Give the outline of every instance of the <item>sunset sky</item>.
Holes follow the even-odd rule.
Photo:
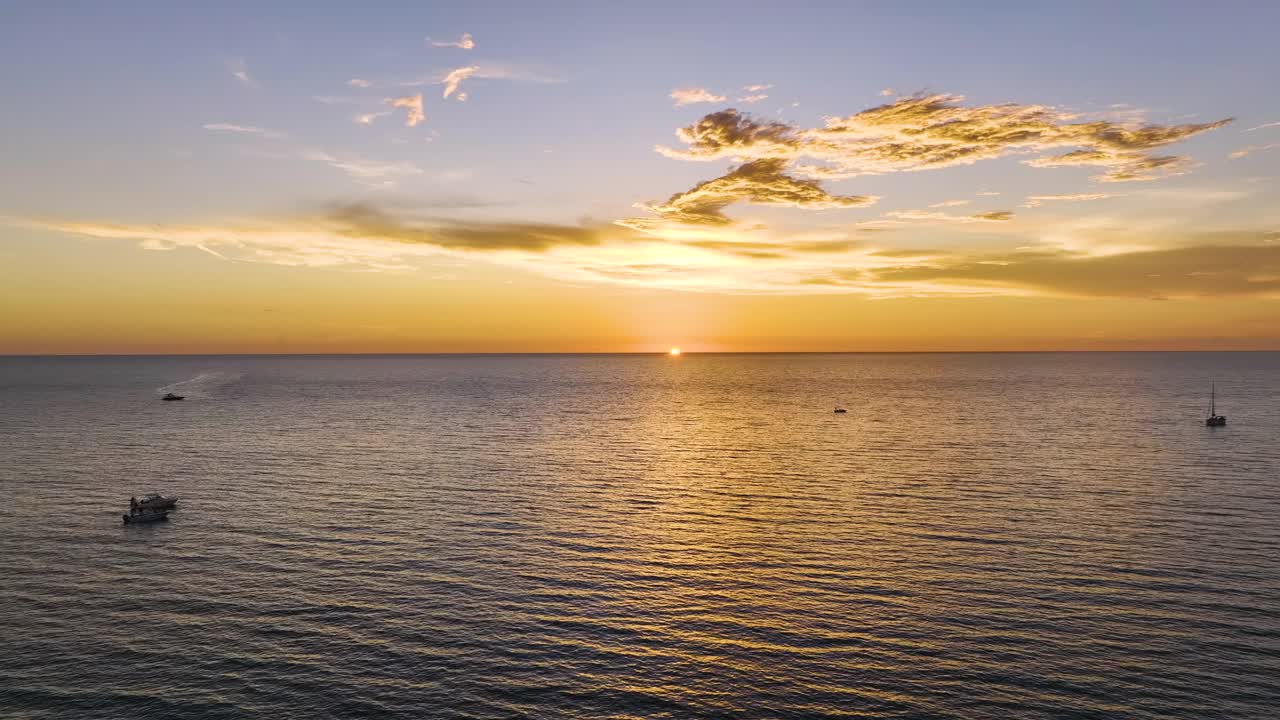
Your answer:
[[[0,2],[0,353],[471,352],[892,350],[1280,349],[1280,53],[1277,3],[580,3],[424,3],[302,5]]]

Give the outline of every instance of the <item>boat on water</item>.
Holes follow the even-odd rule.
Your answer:
[[[164,401],[180,401],[185,399],[185,396],[177,395],[173,393],[166,393],[161,399]]]
[[[845,408],[837,406],[834,410],[833,412],[837,414],[843,414],[848,412]]]
[[[130,510],[165,510],[172,509],[176,504],[178,497],[174,496],[166,496],[159,494],[149,494],[141,498],[131,497],[130,502]]]
[[[1205,425],[1211,427],[1219,427],[1227,425],[1226,417],[1216,413],[1216,383],[1211,384],[1211,403],[1208,415],[1205,420]]]
[[[137,524],[154,522],[167,520],[169,512],[167,509],[151,509],[139,510],[131,508],[130,512],[123,514],[123,524]]]

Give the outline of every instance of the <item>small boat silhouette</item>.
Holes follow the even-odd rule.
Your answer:
[[[848,412],[845,408],[837,406],[834,410],[833,412],[837,414],[843,414]]]
[[[166,393],[161,399],[164,401],[180,401],[185,399],[185,396],[177,395],[173,393]]]
[[[1205,425],[1211,427],[1219,427],[1227,425],[1226,416],[1216,414],[1216,382],[1211,385],[1211,403],[1208,416],[1205,420]]]
[[[122,515],[123,524],[134,524],[154,522],[167,520],[169,512],[169,510],[130,510],[132,512]]]

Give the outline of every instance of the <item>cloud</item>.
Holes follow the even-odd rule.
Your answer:
[[[224,123],[212,123],[201,126],[205,129],[213,131],[219,131],[258,135],[265,138],[278,139],[286,137],[284,133],[253,126],[248,126]]]
[[[1011,104],[964,106],[959,95],[910,96],[845,117],[828,117],[823,127],[808,129],[758,121],[732,109],[710,114],[695,124],[679,130],[676,135],[689,146],[685,150],[659,146],[657,151],[671,158],[694,161],[781,158],[793,163],[792,172],[815,179],[839,179],[878,174],[948,168],[1011,155],[1039,155],[1023,162],[1036,167],[1078,165],[1100,167],[1104,172],[1094,179],[1110,182],[1145,180],[1184,172],[1186,163],[1183,157],[1154,155],[1153,150],[1227,124],[1231,119],[1199,124],[1130,126],[1107,121],[1070,122],[1076,117],[1044,106]]]
[[[1280,127],[1280,121],[1274,121],[1265,123],[1245,129],[1243,132],[1251,132],[1263,129],[1274,127]]]
[[[339,96],[329,96],[315,95],[311,98],[317,102],[329,105],[348,104],[352,104],[356,102],[355,98]]]
[[[425,120],[425,115],[423,107],[423,95],[420,93],[410,96],[404,96],[384,99],[384,103],[393,107],[407,109],[405,124],[409,127],[414,127]]]
[[[258,83],[250,74],[244,59],[235,59],[228,62],[228,68],[232,75],[242,84],[246,86],[255,88],[259,87]]]
[[[394,183],[396,178],[423,174],[423,170],[417,166],[406,161],[391,162],[370,160],[349,154],[339,157],[319,149],[309,149],[301,152],[298,157],[311,161],[322,162],[342,171],[362,184],[374,186],[387,186]]]
[[[1280,143],[1273,143],[1264,145],[1251,145],[1232,152],[1228,155],[1230,159],[1239,159],[1256,152],[1266,151],[1271,149],[1280,148]]]
[[[882,88],[878,94],[882,97],[887,97],[891,96],[895,94],[895,90],[892,88]]]
[[[136,241],[148,250],[169,250],[181,247],[192,247],[226,259],[308,267],[347,267],[371,270],[409,270],[408,258],[478,253],[527,259],[557,248],[591,247],[624,238],[626,231],[610,226],[580,226],[528,223],[414,222],[399,218],[370,205],[358,203],[335,203],[316,214],[293,218],[204,225],[123,224],[29,219],[19,224],[92,237]]]
[[[368,80],[358,78],[354,78],[349,80],[347,84],[354,87],[363,88],[368,88],[373,84]]]
[[[356,115],[353,119],[356,124],[371,125],[376,120],[381,117],[386,116],[391,114],[391,111],[380,111],[360,114]]]
[[[470,50],[476,47],[475,43],[470,33],[463,33],[459,40],[455,41],[434,41],[428,36],[425,41],[432,47],[451,47]]]
[[[1029,294],[1082,297],[1147,298],[1178,299],[1250,296],[1280,297],[1280,246],[1254,244],[1261,239],[1257,234],[1237,233],[1233,239],[1253,241],[1248,244],[1212,244],[1100,256],[1082,257],[1067,253],[1010,253],[951,258],[878,271],[875,279],[887,283],[938,283],[1023,291]]]
[[[525,68],[499,65],[484,65],[480,66],[471,66],[438,73],[412,80],[398,83],[401,87],[418,87],[430,85],[449,85],[455,74],[461,73],[453,84],[456,91],[458,82],[466,78],[507,80],[516,82],[547,83],[559,83],[564,82],[563,78],[545,74]]]
[[[1161,234],[1168,247],[1097,255],[1053,248],[974,251],[883,246],[834,228],[781,235],[768,230],[710,227],[696,233],[662,234],[603,224],[477,223],[400,215],[365,203],[337,203],[298,217],[184,225],[44,219],[15,221],[28,226],[98,238],[135,241],[147,249],[195,248],[234,260],[320,267],[343,267],[368,270],[410,270],[418,258],[446,255],[496,263],[566,281],[710,292],[787,294],[844,293],[871,297],[1008,296],[1147,298],[1280,297],[1280,245],[1274,232],[1241,230],[1211,234]],[[1144,241],[1131,237],[1130,246]]]
[[[775,86],[771,84],[753,84],[742,87],[743,90],[749,93],[757,93],[761,91],[770,89]]]
[[[930,208],[942,208],[963,206],[970,204],[970,200],[957,199],[955,200],[949,200],[943,201],[929,205]]]
[[[1079,193],[1075,194],[1047,195],[1034,195],[1026,197],[1024,202],[1023,207],[1030,208],[1038,207],[1046,202],[1080,202],[1104,199],[1115,197],[1117,196],[1113,194],[1103,193]]]
[[[752,103],[758,102],[768,98],[768,94],[755,94],[751,95],[748,95],[737,98],[737,102]]]
[[[823,190],[817,181],[794,178],[784,174],[785,160],[756,160],[739,166],[721,177],[701,183],[687,191],[675,194],[664,203],[637,206],[656,214],[658,218],[635,218],[619,221],[620,225],[637,229],[650,230],[669,223],[692,225],[728,225],[732,221],[722,213],[725,207],[740,201],[752,204],[819,209],[859,207],[873,204],[878,198],[867,196],[833,196]]]
[[[475,74],[481,69],[477,66],[468,66],[455,69],[449,72],[442,81],[444,85],[443,98],[447,99],[457,90],[462,81]]]
[[[722,102],[728,99],[724,96],[714,94],[704,88],[698,87],[689,87],[685,88],[679,88],[672,90],[669,96],[674,100],[677,107],[698,103],[703,103]]]
[[[1004,222],[1013,219],[1013,213],[1009,211],[996,211],[967,215],[952,215],[947,213],[924,210],[905,210],[885,212],[884,217],[902,220],[969,224],[973,223],[996,222]]]

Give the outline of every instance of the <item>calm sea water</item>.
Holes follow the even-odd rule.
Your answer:
[[[0,358],[0,716],[25,718],[1274,718],[1280,707],[1280,354],[1164,354],[346,357]],[[180,508],[165,525],[123,527],[128,496],[152,491],[180,495]],[[1210,380],[1216,380],[1227,428],[1203,427]],[[157,401],[168,389],[188,396],[181,404]]]

